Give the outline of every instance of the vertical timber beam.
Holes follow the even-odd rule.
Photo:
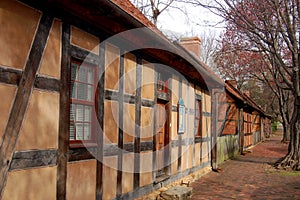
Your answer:
[[[122,194],[122,181],[123,155],[123,119],[124,91],[124,51],[122,51],[121,54],[122,55],[120,58],[119,84],[119,93],[118,100],[119,98],[118,121],[119,126],[118,131],[118,163],[117,182],[117,198],[120,198]]]
[[[157,117],[156,111],[157,113],[157,99],[158,95],[157,88],[157,83],[158,77],[157,66],[155,66],[155,70],[154,85],[154,98],[153,119],[153,138],[152,136],[153,142],[153,147],[152,152],[153,150],[152,157],[152,180],[155,180],[156,178],[156,143],[157,125],[156,121],[157,119],[156,115]]]
[[[182,159],[182,135],[180,134],[178,134],[178,172],[181,171]],[[182,97],[182,79],[183,78],[179,77],[179,99],[183,98]],[[179,112],[178,113],[179,115]]]
[[[7,125],[2,137],[2,143],[0,149],[0,199],[1,199],[7,178],[9,168],[19,135],[23,119],[25,117],[26,111],[34,85],[36,74],[39,68],[40,64],[42,58],[53,21],[54,17],[42,14],[33,43],[30,50],[29,56],[26,62],[25,68],[21,78],[14,102],[11,111],[7,124]]]
[[[62,32],[62,47],[61,70],[61,77],[60,104],[59,127],[58,152],[57,150],[57,191],[56,196],[57,194],[57,199],[66,199],[66,190],[67,168],[67,155],[69,140],[69,116],[70,110],[69,112],[70,107],[69,103],[70,95],[69,85],[70,79],[70,58],[69,54],[70,46],[70,25],[63,23]]]
[[[212,149],[211,156],[212,170],[214,170],[214,171],[218,169],[217,149],[217,141],[218,135],[217,131],[218,127],[218,91],[215,89],[213,89],[212,92],[212,105],[211,103],[212,111],[212,119],[211,128],[212,132],[211,141]]]
[[[96,106],[97,104],[96,112],[97,110],[97,118],[99,125],[99,129],[97,136],[97,154],[96,173],[96,198],[97,200],[101,200],[103,195],[103,161],[104,157],[103,148],[103,142],[104,118],[104,109],[105,89],[105,85],[104,87],[105,81],[105,43],[101,43],[99,47],[100,62],[99,67],[99,79],[97,89],[97,101]]]
[[[142,103],[141,99],[142,85],[142,59],[138,57],[137,61],[136,74],[136,96],[135,103],[136,101],[135,108],[135,128],[134,147],[134,189],[135,195],[133,196],[137,197],[140,184],[140,157],[141,147],[140,143],[141,125],[141,109]]]
[[[240,136],[240,153],[243,154],[244,146],[244,113],[243,108],[240,108],[239,111],[239,120],[240,134],[239,132]]]

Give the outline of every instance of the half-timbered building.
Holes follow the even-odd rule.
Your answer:
[[[189,40],[182,40],[182,46],[172,43],[127,0],[96,0],[90,1],[68,0],[44,0],[40,1],[20,0],[0,0],[0,7],[0,53],[0,92],[1,96],[0,113],[0,198],[4,200],[21,199],[73,199],[132,199],[140,197],[169,184],[178,182],[186,176],[197,177],[217,166],[217,132],[227,133],[230,129],[226,125],[219,130],[218,105],[218,92],[224,91],[224,82],[212,72],[193,54],[189,52]]]

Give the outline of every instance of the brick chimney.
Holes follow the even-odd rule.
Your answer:
[[[201,41],[196,35],[195,37],[191,37],[181,38],[180,41],[180,45],[183,47],[192,54],[193,54],[197,57],[200,58],[201,53],[200,52]]]
[[[231,85],[237,89],[237,84],[236,80],[226,80],[225,82]]]

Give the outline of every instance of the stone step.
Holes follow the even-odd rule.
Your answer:
[[[189,200],[191,197],[192,193],[192,189],[191,187],[179,186],[175,186],[170,188],[164,192],[161,193],[161,195],[162,199],[167,200]]]

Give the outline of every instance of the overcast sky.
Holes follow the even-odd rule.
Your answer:
[[[178,9],[174,8],[171,8],[161,13],[158,19],[158,23],[157,25],[159,29],[164,30],[168,30],[179,33],[179,34],[184,35],[188,34],[188,36],[201,35],[204,31],[208,32],[208,30],[211,30],[217,33],[215,34],[217,35],[221,34],[219,33],[224,30],[224,24],[219,23],[223,20],[219,17],[208,10],[199,6],[198,7],[194,7],[190,5],[182,4],[176,3],[179,5],[174,5],[186,10],[188,13],[188,17],[182,12]]]

